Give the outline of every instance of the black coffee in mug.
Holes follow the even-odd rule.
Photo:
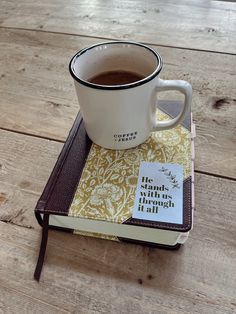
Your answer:
[[[89,82],[100,85],[108,85],[106,86],[113,85],[121,85],[128,84],[139,81],[145,78],[146,77],[137,73],[123,70],[116,70],[114,71],[108,71],[100,73],[88,79]]]

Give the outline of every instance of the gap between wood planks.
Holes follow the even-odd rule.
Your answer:
[[[132,40],[124,39],[117,39],[113,37],[105,37],[93,35],[87,35],[75,33],[63,32],[52,31],[37,29],[26,28],[18,27],[0,26],[0,28],[5,29],[14,30],[31,31],[35,32],[48,33],[60,35],[66,35],[80,37],[86,38],[90,38],[106,40],[113,41],[111,40],[126,41],[130,41]],[[155,43],[147,42],[142,41],[143,44],[155,46],[170,48],[185,50],[196,51],[206,52],[218,54],[229,55],[236,55],[236,53],[222,52],[212,50],[202,49],[192,48],[188,48],[176,46],[159,44]]]
[[[31,134],[26,132],[18,131],[2,127],[0,127],[0,130],[4,130],[5,131],[14,133],[19,134],[21,134],[25,136],[29,136],[31,137],[38,138],[55,142],[62,143],[62,144],[65,143],[66,139],[65,141],[58,139],[48,137],[35,134]],[[193,171],[196,173],[197,173],[209,176],[214,177],[225,179],[232,181],[236,181],[236,178],[231,177],[223,175],[211,173],[206,171],[196,170]]]
[[[43,139],[52,141],[61,143],[65,143],[65,141],[63,140],[58,139],[51,137],[44,136],[35,134],[33,134],[21,131],[14,130],[9,128],[1,127],[0,126],[0,130],[1,130],[14,133],[19,134],[20,134],[33,137]]]

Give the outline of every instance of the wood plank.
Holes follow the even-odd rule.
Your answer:
[[[192,0],[181,0],[177,1],[173,0],[155,0],[145,1],[141,0],[101,1],[94,1],[84,0],[80,1],[70,0],[65,5],[64,1],[52,0],[49,2],[45,0],[36,3],[32,0],[23,0],[20,4],[15,0],[10,1],[5,1],[1,4],[0,23],[1,27],[11,27],[43,30],[83,35],[97,36],[107,38],[111,38],[135,40],[155,44],[188,48],[199,49],[222,52],[235,53],[236,49],[236,30],[235,26],[236,20],[236,4],[231,2],[206,1]]]
[[[38,226],[33,213],[33,210],[50,174],[62,147],[61,143],[48,140],[44,140],[32,137],[0,130],[0,219],[7,222],[11,222],[31,228]]]
[[[52,314],[54,313],[65,314],[70,312],[60,309],[59,307],[51,305],[46,302],[44,302],[37,298],[37,296],[33,297],[22,292],[14,288],[7,285],[2,286],[2,282],[0,282],[0,312],[5,314],[6,313],[23,313],[21,314],[33,313],[37,314],[42,313]]]
[[[99,42],[98,40],[89,38],[65,35],[51,34],[28,31],[2,30],[0,34],[1,51],[2,57],[0,61],[0,90],[1,94],[0,105],[0,128],[8,129],[62,141],[64,141],[79,109],[72,80],[68,72],[68,62],[73,53],[83,47]],[[161,77],[165,79],[170,78],[184,79],[190,81],[194,88],[193,105],[194,119],[197,125],[196,153],[196,170],[209,172],[236,178],[235,152],[234,148],[236,131],[236,115],[235,106],[236,100],[234,75],[233,69],[236,65],[236,57],[229,55],[224,56],[220,54],[192,51],[154,46],[162,55],[164,59],[164,66]],[[179,93],[161,93],[160,98],[174,99],[179,97]]]
[[[199,174],[196,181],[196,199],[198,208],[195,214],[195,225],[186,244],[179,250],[174,252],[148,248],[140,246],[78,236],[61,232],[50,231],[46,261],[40,285],[32,279],[40,238],[39,230],[24,228],[0,222],[0,250],[1,262],[0,273],[1,309],[6,313],[6,308],[15,309],[16,305],[11,302],[9,293],[16,297],[15,302],[20,305],[24,301],[24,309],[31,309],[34,304],[37,313],[42,313],[45,308],[50,313],[58,312],[89,313],[180,313],[229,313],[233,314],[236,308],[235,298],[236,280],[236,267],[234,262],[236,257],[235,243],[236,231],[235,195],[234,191],[236,183],[232,181]],[[225,206],[227,202],[227,211]]]

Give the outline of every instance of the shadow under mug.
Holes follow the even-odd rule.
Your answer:
[[[127,41],[112,41],[97,44],[81,50],[74,55],[71,60],[69,65],[69,69],[74,81],[82,116],[85,123],[85,127],[88,135],[93,142],[105,148],[112,149],[126,149],[134,147],[144,142],[149,136],[151,132],[159,131],[169,129],[174,127],[181,123],[185,116],[186,112],[190,109],[192,94],[192,87],[188,82],[181,80],[163,80],[159,78],[159,74],[162,68],[162,58],[158,53],[149,47],[139,43]],[[185,95],[184,105],[179,114],[171,120],[165,121],[156,121],[157,95],[158,91],[177,90]],[[123,71],[121,70],[139,74],[144,78],[137,81],[121,85],[103,85],[92,83],[88,79],[101,73],[113,71]]]

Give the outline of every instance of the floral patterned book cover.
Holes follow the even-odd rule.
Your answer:
[[[134,148],[126,150],[111,150],[105,149],[95,144],[92,145],[72,202],[68,214],[69,216],[92,220],[105,221],[121,224],[131,224],[143,226],[178,230],[178,226],[171,224],[159,222],[151,222],[132,218],[132,210],[134,205],[135,195],[140,165],[141,161],[151,162],[180,164],[183,168],[183,176],[185,187],[184,191],[185,215],[185,230],[190,229],[192,224],[192,194],[191,181],[193,169],[192,152],[192,133],[190,129],[192,122],[188,127],[181,125],[170,130],[152,133],[148,140],[144,143]],[[75,230],[74,232],[79,234],[117,240],[117,237],[98,233]],[[162,111],[158,111],[158,119],[163,120],[169,116]]]

